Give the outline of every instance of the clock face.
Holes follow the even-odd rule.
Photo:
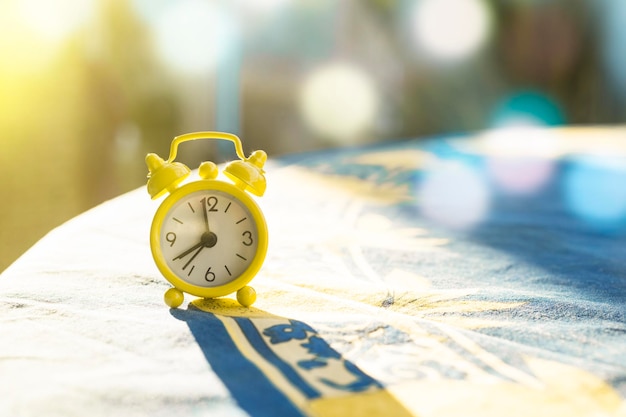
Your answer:
[[[210,288],[225,285],[235,280],[245,272],[253,261],[258,250],[259,240],[258,226],[249,208],[237,197],[221,190],[209,189],[202,189],[185,194],[173,204],[165,214],[159,232],[159,244],[163,259],[171,271],[180,279],[191,285]]]

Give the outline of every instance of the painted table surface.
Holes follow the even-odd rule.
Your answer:
[[[553,130],[501,131],[465,137],[450,137],[300,155],[270,162],[267,169],[268,193],[259,202],[266,215],[271,236],[267,261],[252,284],[260,297],[251,310],[238,307],[232,299],[200,300],[188,296],[180,309],[170,311],[161,299],[169,284],[159,275],[149,252],[148,229],[158,203],[150,200],[144,187],[103,204],[50,232],[0,276],[0,416],[290,416],[295,415],[476,416],[626,416],[626,135],[620,127]]]

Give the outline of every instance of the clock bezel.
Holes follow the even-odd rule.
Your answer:
[[[200,297],[213,298],[224,296],[235,292],[247,285],[259,271],[266,256],[268,245],[268,233],[266,220],[259,207],[252,197],[244,191],[232,184],[220,180],[202,179],[184,185],[173,191],[161,204],[155,213],[150,232],[150,243],[152,255],[159,270],[166,279],[178,290]],[[163,224],[167,214],[179,200],[190,194],[201,191],[213,191],[213,190],[227,193],[238,200],[248,209],[257,228],[257,250],[248,267],[236,278],[225,284],[212,287],[204,287],[192,284],[177,275],[168,265],[161,249],[160,235]]]

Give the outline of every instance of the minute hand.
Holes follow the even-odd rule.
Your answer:
[[[186,256],[190,253],[202,246],[204,246],[204,242],[202,241],[199,242],[199,243],[188,249],[180,254],[174,258],[172,259],[175,260],[181,259]]]
[[[203,198],[202,201],[203,216],[206,229],[207,232],[210,232],[210,229],[208,219],[208,203],[206,198]]]

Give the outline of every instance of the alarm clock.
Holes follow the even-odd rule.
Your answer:
[[[250,307],[256,299],[256,291],[248,285],[262,266],[268,248],[268,233],[266,221],[260,208],[251,195],[262,196],[267,188],[263,168],[267,158],[266,153],[260,150],[253,152],[247,159],[244,155],[240,139],[235,135],[223,132],[196,132],[175,137],[171,144],[170,153],[167,162],[152,152],[145,157],[149,172],[147,189],[153,200],[168,194],[156,211],[150,230],[150,242],[151,252],[158,269],[173,287],[165,291],[164,300],[170,308],[176,308],[184,302],[184,293],[206,298],[214,298],[236,293],[237,301],[244,307]],[[217,179],[220,174],[216,163],[206,161],[199,165],[197,180],[184,182],[192,172],[186,165],[174,161],[180,143],[198,139],[214,139],[232,141],[239,159],[228,163],[222,171],[225,180]]]

